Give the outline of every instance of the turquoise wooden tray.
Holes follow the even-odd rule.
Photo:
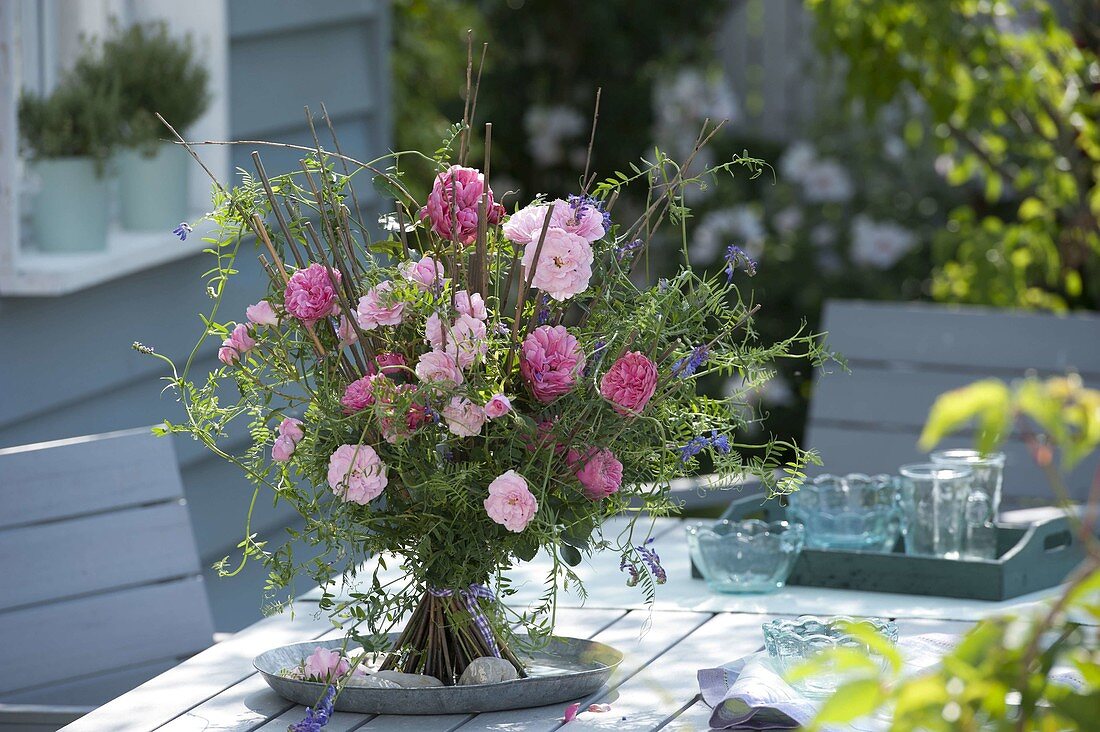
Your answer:
[[[1026,526],[997,523],[998,558],[994,560],[958,560],[906,555],[901,540],[892,552],[849,551],[805,549],[800,555],[786,584],[795,585],[997,601],[1004,600],[1057,585],[1084,559],[1084,553],[1065,516],[1060,516]],[[735,500],[721,517],[732,520],[756,518],[769,522],[786,519],[786,508],[776,500],[766,500],[759,494]],[[692,577],[702,578],[693,564]]]

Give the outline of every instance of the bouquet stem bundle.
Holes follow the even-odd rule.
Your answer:
[[[392,670],[433,676],[449,684],[454,684],[475,658],[495,656],[506,659],[514,666],[521,677],[526,676],[523,664],[503,642],[482,632],[467,605],[457,593],[445,596],[427,590],[379,670]]]

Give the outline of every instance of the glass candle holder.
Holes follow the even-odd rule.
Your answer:
[[[803,484],[799,490],[788,496],[788,519],[806,526],[806,544],[809,548],[881,551],[891,551],[901,531],[903,520],[898,481],[894,476],[878,475],[849,474],[844,476],[823,475]]]
[[[972,471],[966,467],[928,463],[902,466],[899,471],[902,477],[902,499],[906,512],[906,552],[910,554],[937,556],[950,559],[961,558],[964,535],[966,508],[971,491]]]
[[[936,464],[969,468],[972,473],[971,490],[964,513],[964,533],[961,551],[964,558],[993,560],[997,558],[996,531],[994,523],[999,513],[1002,489],[1005,455],[999,452],[986,454],[970,449],[950,449],[930,453],[930,460]]]
[[[773,592],[783,587],[803,546],[805,533],[801,525],[780,521],[769,523],[757,520],[735,521],[723,520],[716,522],[700,522],[689,524],[686,528],[687,538],[692,559],[710,588],[719,593],[758,593]]]
[[[853,626],[871,630],[896,645],[898,638],[898,628],[892,621],[874,618],[859,619],[845,616],[819,617],[805,615],[792,619],[776,619],[763,624],[764,644],[772,664],[776,671],[785,676],[791,670],[824,651],[841,647],[860,650],[885,671],[889,665],[887,659],[876,653],[862,640],[850,631]],[[845,679],[842,673],[818,674],[791,682],[793,687],[807,696],[820,697],[832,695]]]

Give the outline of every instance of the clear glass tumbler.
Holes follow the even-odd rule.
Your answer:
[[[997,558],[996,531],[994,523],[999,513],[1001,499],[1005,454],[999,452],[986,454],[970,449],[950,449],[930,453],[932,463],[968,468],[973,472],[971,489],[964,515],[965,524],[962,555],[967,558],[992,560]]]
[[[910,554],[939,556],[950,559],[961,558],[965,529],[965,515],[970,494],[973,474],[970,468],[953,465],[927,463],[901,466],[903,501],[907,515],[906,552]]]

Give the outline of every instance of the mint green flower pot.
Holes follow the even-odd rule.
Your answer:
[[[116,157],[119,183],[119,213],[121,225],[128,230],[146,231],[153,230],[170,231],[182,221],[187,220],[188,183],[189,162],[187,153],[182,147],[169,143],[161,143],[153,156],[147,156],[136,150],[123,150]]]
[[[39,190],[32,214],[32,229],[38,250],[47,253],[97,252],[106,250],[110,199],[108,178],[97,174],[96,165],[90,157],[41,158],[31,163],[31,173],[39,182]]]

